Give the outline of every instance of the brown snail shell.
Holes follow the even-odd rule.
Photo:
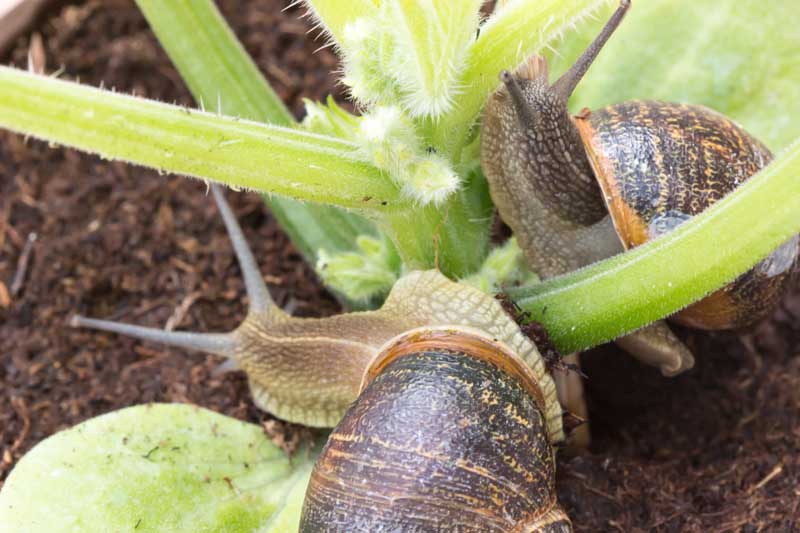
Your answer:
[[[571,532],[570,520],[557,504],[554,483],[555,457],[547,428],[545,400],[529,367],[507,346],[474,329],[446,328],[422,328],[406,333],[389,343],[370,366],[362,393],[332,433],[314,469],[306,495],[300,530],[304,532],[343,531],[446,531],[479,532],[531,531]]]
[[[652,101],[626,101],[576,118],[576,123],[617,232],[626,250],[670,231],[693,216],[705,210],[752,176],[772,160],[772,154],[763,144],[728,118],[702,106]],[[743,327],[761,318],[772,309],[785,290],[800,255],[800,241],[795,237],[735,281],[671,317],[677,322],[697,328],[718,329]]]

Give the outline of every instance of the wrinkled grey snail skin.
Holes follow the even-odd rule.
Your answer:
[[[640,244],[670,230],[711,205],[766,165],[773,158],[766,147],[730,120],[709,109],[698,106],[650,101],[625,102],[574,117],[566,109],[569,97],[630,6],[630,0],[624,0],[594,42],[562,77],[550,85],[546,60],[534,56],[515,73],[501,73],[502,86],[487,102],[481,133],[481,162],[501,218],[512,228],[531,268],[545,278],[571,271]],[[760,319],[775,306],[797,267],[800,244],[796,236],[747,274],[672,317],[680,323],[706,329],[738,328]],[[643,362],[659,367],[665,375],[675,375],[694,366],[692,354],[662,320],[617,340],[617,344]],[[570,391],[569,409],[582,410],[580,392]],[[581,387],[580,380],[573,380],[572,386]]]
[[[212,189],[243,273],[250,306],[246,318],[234,332],[220,334],[173,332],[75,316],[72,325],[120,333],[149,341],[226,356],[225,370],[240,368],[247,373],[256,405],[282,418],[311,426],[336,427],[315,468],[304,505],[302,531],[520,531],[571,532],[570,520],[558,504],[555,491],[555,446],[563,440],[562,415],[554,384],[537,349],[496,299],[471,287],[451,281],[435,270],[410,272],[397,282],[380,310],[315,319],[293,318],[275,306],[237,223],[220,189],[213,185]]]

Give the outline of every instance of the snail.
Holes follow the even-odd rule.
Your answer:
[[[256,406],[286,420],[314,427],[336,426],[314,469],[303,509],[301,531],[379,531],[456,529],[460,531],[571,531],[570,522],[555,497],[555,448],[564,438],[560,408],[554,384],[537,349],[498,300],[474,288],[450,280],[436,270],[410,272],[399,279],[380,310],[348,313],[320,319],[293,318],[274,305],[242,232],[219,187],[211,187],[240,264],[249,301],[248,315],[237,329],[225,334],[171,332],[74,315],[71,325],[98,329],[227,357],[222,370],[244,369]]]
[[[623,0],[600,33],[569,70],[550,85],[546,59],[534,55],[513,74],[503,71],[499,90],[491,96],[485,108],[481,134],[481,161],[490,189],[490,193],[502,219],[511,227],[531,268],[545,278],[571,271],[641,244],[667,232],[709,207],[767,164],[773,156],[764,145],[731,120],[703,106],[651,101],[629,101],[572,116],[567,109],[567,100],[630,7],[630,0]],[[748,272],[721,289],[670,317],[677,323],[703,329],[740,328],[761,319],[775,306],[797,268],[800,242],[797,235]],[[665,375],[674,375],[692,367],[695,360],[689,350],[662,321],[616,340],[621,347],[644,362],[659,367]]]

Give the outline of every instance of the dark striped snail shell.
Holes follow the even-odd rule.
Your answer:
[[[566,108],[570,95],[630,7],[630,0],[624,0],[596,39],[564,75],[550,85],[547,64],[542,57],[533,57],[514,74],[502,73],[503,86],[487,102],[482,128],[481,162],[501,218],[513,229],[531,267],[545,278],[573,270],[633,247],[670,230],[713,204],[768,163],[773,158],[765,146],[727,118],[705,107],[650,101],[629,101],[592,112],[585,110],[574,118]],[[778,302],[799,262],[800,240],[796,235],[753,269],[725,287],[682,311],[673,319],[695,327],[713,329],[742,327],[763,317]],[[691,353],[662,321],[617,340],[618,344],[646,362],[660,367],[665,374],[672,375],[693,366]]]
[[[556,501],[554,477],[555,466],[553,447],[547,432],[545,398],[531,369],[505,344],[468,328],[423,328],[407,332],[390,342],[370,365],[361,394],[331,435],[312,473],[301,518],[300,532],[458,531],[463,532],[571,532],[571,523]]]

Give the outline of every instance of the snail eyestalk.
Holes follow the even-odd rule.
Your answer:
[[[211,334],[169,331],[105,320],[88,318],[80,315],[74,315],[69,321],[70,327],[86,328],[115,333],[143,340],[181,348],[200,351],[216,355],[226,356],[234,350],[235,341],[230,334]]]
[[[518,115],[521,123],[527,127],[533,128],[535,124],[535,113],[533,108],[528,105],[520,85],[515,76],[505,69],[499,77],[506,87],[511,100]]]
[[[610,37],[619,26],[622,20],[630,7],[630,0],[621,0],[618,8],[595,39],[568,71],[561,76],[553,85],[553,89],[566,101],[572,93]]]
[[[249,312],[269,312],[277,309],[273,301],[253,255],[241,229],[226,200],[220,186],[216,184],[211,184],[211,190],[225,225],[241,270],[247,295],[249,299]]]

